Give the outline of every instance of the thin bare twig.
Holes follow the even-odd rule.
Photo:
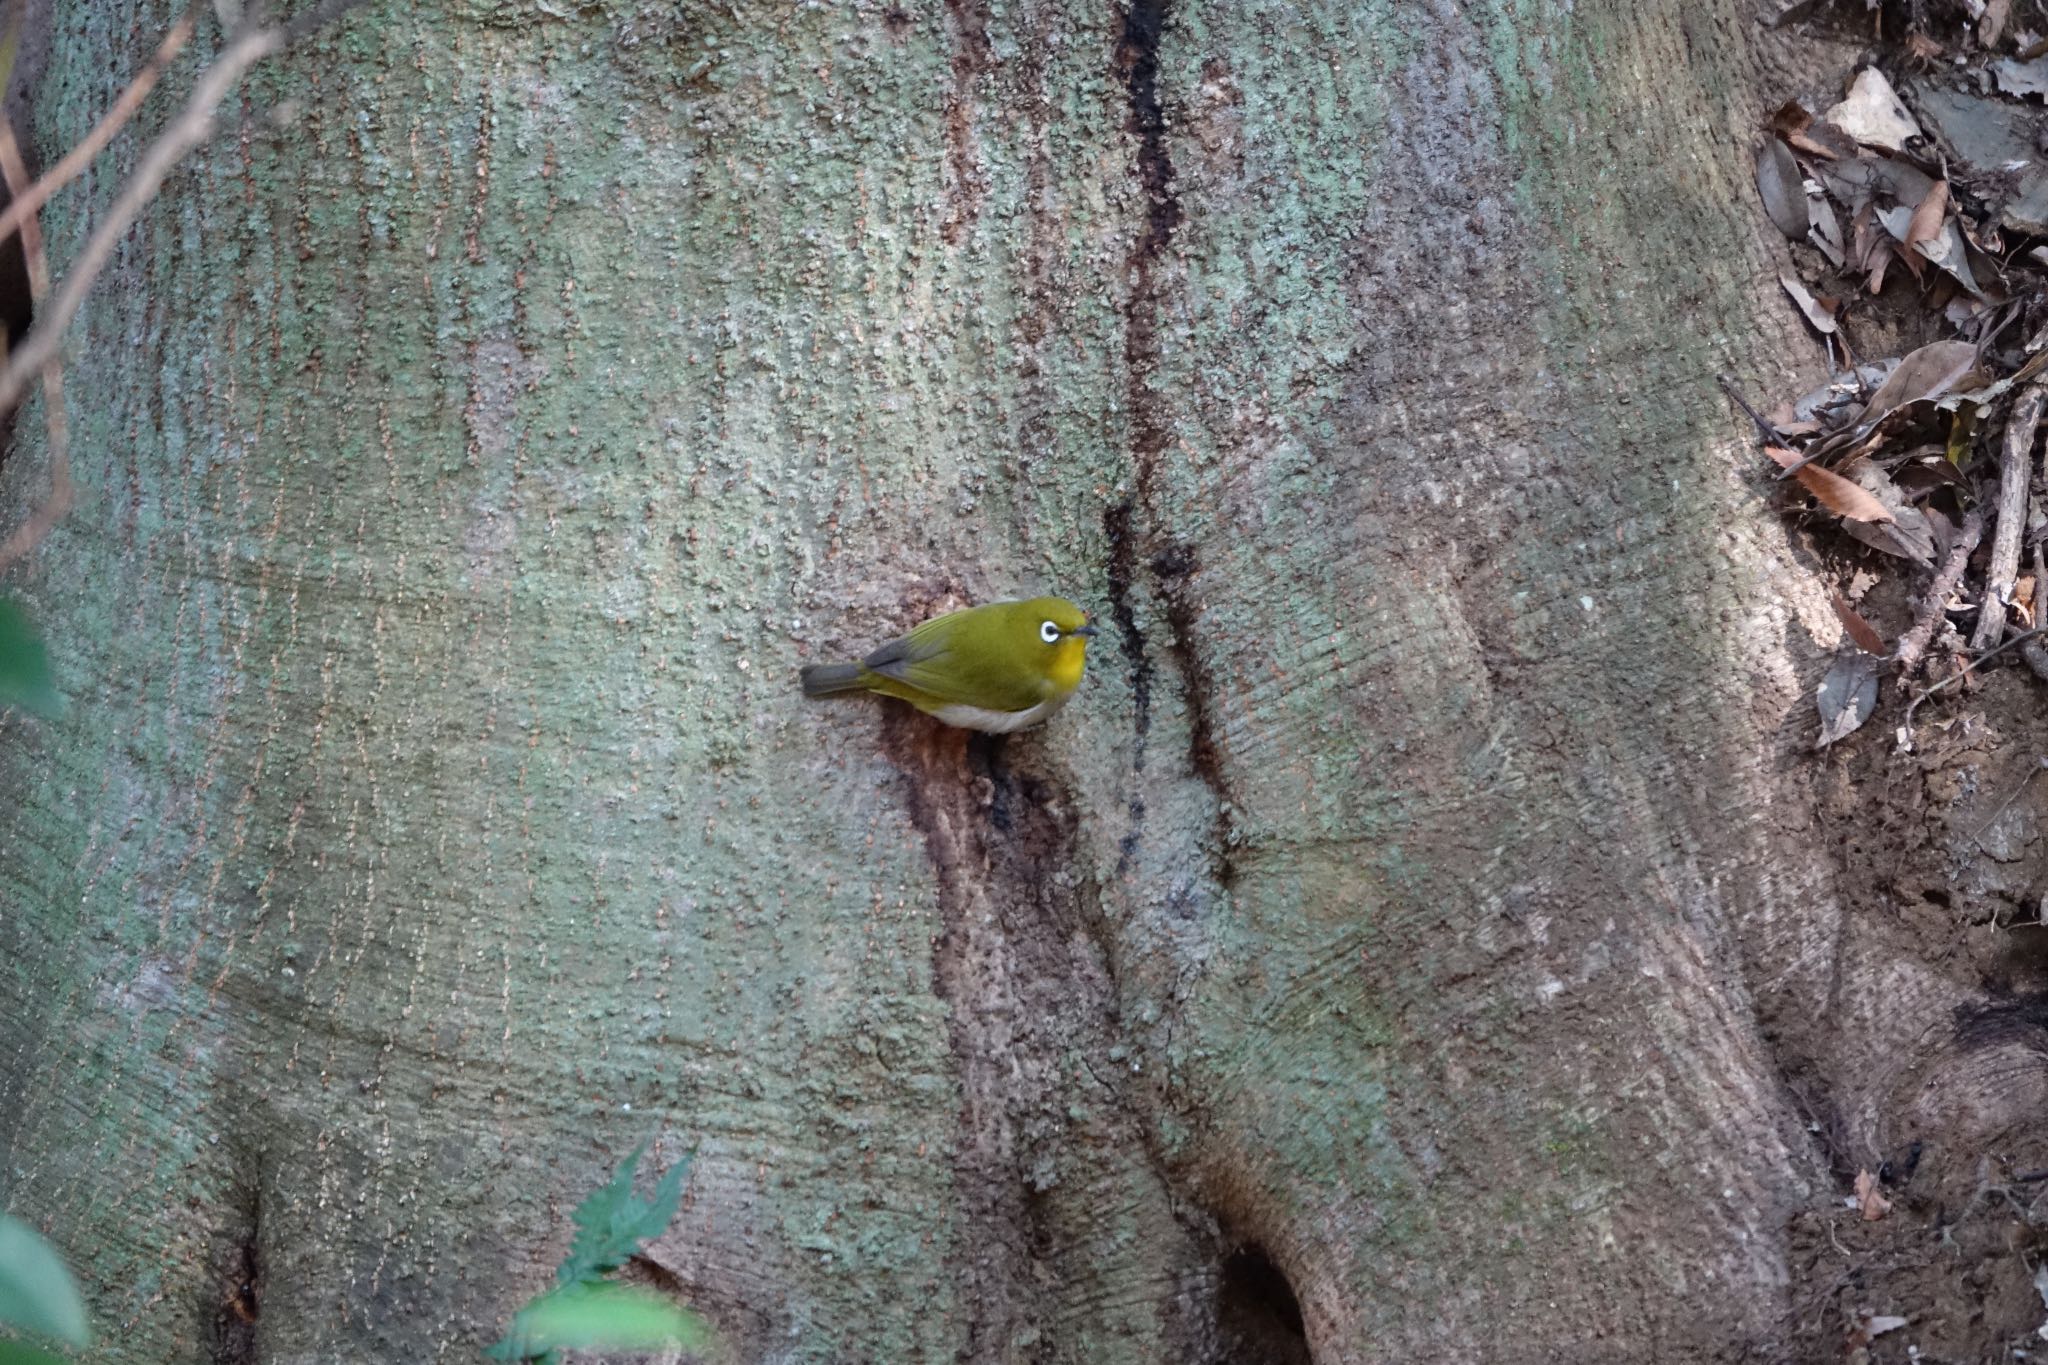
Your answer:
[[[1912,716],[1922,702],[1964,678],[1985,662],[2008,649],[2018,646],[2041,635],[2044,628],[2037,627],[2009,638],[1999,645],[1970,661],[1955,673],[1932,684],[1915,695],[1909,703],[1904,718],[1904,726],[1910,739]]]
[[[247,31],[233,39],[201,75],[183,111],[144,153],[138,166],[73,263],[49,305],[41,310],[34,326],[0,371],[0,412],[11,410],[20,400],[29,383],[61,350],[63,335],[116,246],[157,193],[178,162],[212,135],[215,110],[249,68],[284,47],[286,35],[282,28],[269,27]]]
[[[1998,643],[2004,632],[2008,603],[2017,575],[2022,533],[2025,527],[2029,484],[2032,472],[2032,451],[2044,405],[2048,403],[2048,386],[2038,380],[2027,387],[2016,400],[2007,421],[2002,447],[2001,480],[1986,591],[1971,642],[1972,650],[1983,651]]]
[[[0,543],[0,571],[32,551],[73,504],[74,492],[70,471],[67,416],[64,408],[61,353],[44,367],[43,377],[50,470],[50,495],[4,543]],[[38,219],[32,212],[21,222],[19,229],[32,298],[39,309],[49,290],[48,266]],[[11,196],[19,196],[28,184],[27,170],[10,123],[0,115],[0,171]]]
[[[92,130],[42,177],[15,194],[10,204],[0,215],[0,240],[21,228],[54,193],[79,176],[131,118],[194,31],[200,8],[199,0],[194,0],[165,36],[154,55],[135,76]]]
[[[1900,638],[1895,654],[1902,683],[1916,671],[1942,617],[1947,599],[1961,580],[1968,559],[1981,539],[1983,521],[1982,512],[1974,508],[1967,513],[1949,552],[1917,610],[1913,626]]]
[[[0,367],[0,415],[12,411],[38,373],[45,384],[51,456],[51,496],[0,547],[0,570],[32,551],[73,502],[61,370],[64,334],[119,241],[155,196],[176,164],[213,134],[215,111],[250,67],[363,1],[329,0],[280,25],[240,28],[199,76],[183,110],[149,146],[51,299],[35,213],[39,205],[95,155],[129,118],[192,32],[200,6],[193,0],[152,59],[83,142],[41,181],[31,187],[9,128],[0,155],[15,198],[0,223],[21,232],[37,305],[35,325]]]
[[[2044,561],[2043,543],[2036,541],[2032,550],[2033,593],[2032,604],[2033,621],[2035,625],[2048,624],[2048,561]],[[2038,639],[2030,639],[2020,645],[2020,657],[2038,678],[2048,682],[2048,647]]]
[[[1767,444],[1783,446],[1786,440],[1778,429],[1749,404],[1737,389],[1731,376],[1722,372],[1716,378],[1728,397],[1737,404],[1752,421]]]

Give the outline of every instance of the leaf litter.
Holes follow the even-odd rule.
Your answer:
[[[1832,599],[1844,646],[1815,690],[1821,748],[1854,734],[1877,709],[1880,676],[1895,672],[1900,691],[1926,699],[1912,677],[1928,661],[1949,677],[1973,662],[1962,637],[1986,604],[1990,528],[2003,516],[2027,525],[2030,499],[2001,507],[1998,493],[2007,419],[2020,392],[2048,372],[2048,48],[2005,3],[1974,0],[1947,30],[1927,33],[1918,16],[1829,93],[1783,99],[1763,121],[1754,153],[1755,188],[1763,215],[1789,244],[1779,287],[1824,358],[1827,381],[1760,413],[1728,386],[1757,427],[1759,450],[1791,513],[1835,529],[1861,580],[1898,579],[1908,606],[1893,621],[1837,592]],[[2008,633],[2035,627],[2029,610],[2014,609]],[[1920,341],[1891,355],[1897,336]],[[1785,15],[1813,6],[1780,0]],[[1899,736],[1910,745],[1910,709]],[[1938,569],[1947,590],[1933,594]],[[1864,7],[1835,0],[1844,13]]]

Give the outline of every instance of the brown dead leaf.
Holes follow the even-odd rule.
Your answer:
[[[1859,1171],[1855,1183],[1855,1198],[1865,1221],[1872,1221],[1882,1218],[1891,1209],[1891,1201],[1879,1191],[1876,1177],[1866,1169]]]
[[[1942,56],[1945,50],[1940,43],[1923,33],[1915,32],[1907,36],[1905,44],[1906,53],[1909,59],[1925,64],[1930,64]]]
[[[1882,384],[1869,405],[1870,413],[1887,413],[1901,406],[1942,396],[1970,372],[1976,361],[1976,348],[1969,342],[1951,340],[1934,342],[1908,353]]]
[[[1987,0],[1978,24],[1978,40],[1987,49],[1995,49],[2003,36],[2011,14],[2012,0]]]
[[[1834,159],[1855,154],[1855,145],[1826,124],[1816,124],[1806,109],[1795,100],[1789,100],[1772,114],[1770,130],[1795,150],[1826,159]]]
[[[1877,214],[1879,223],[1899,245],[1895,251],[1895,258],[1905,264],[1915,281],[1924,284],[1925,279],[1923,268],[1925,258],[1922,252],[1907,250],[1903,244],[1905,234],[1912,224],[1912,212],[1901,206],[1890,209],[1880,209]]]
[[[2031,574],[2018,579],[2014,585],[2011,609],[2019,616],[2023,628],[2032,629],[2035,625],[2033,607],[2035,596],[2035,579]]]
[[[1889,238],[1876,223],[1873,204],[1867,197],[1852,208],[1850,215],[1849,263],[1856,271],[1867,271],[1870,267],[1875,248],[1880,242],[1889,245]]]
[[[1766,444],[1763,448],[1765,454],[1782,468],[1788,468],[1797,463],[1800,457],[1796,452],[1781,446]]]
[[[1831,603],[1846,632],[1858,647],[1869,654],[1882,655],[1887,652],[1884,642],[1877,632],[1838,591],[1831,594]]]
[[[1780,273],[1781,286],[1798,307],[1809,323],[1825,336],[1836,332],[1837,326],[1834,314],[1839,305],[1835,301],[1818,299],[1799,281],[1790,275]]]
[[[1826,509],[1848,520],[1860,522],[1889,523],[1895,520],[1894,514],[1876,497],[1855,483],[1831,471],[1809,464],[1795,470],[1792,475]]]
[[[1888,238],[1880,238],[1872,253],[1873,263],[1870,267],[1867,289],[1873,296],[1881,294],[1886,273],[1891,262],[1896,258],[1896,254]]]
[[[1913,211],[1902,244],[1903,248],[1909,252],[1923,243],[1933,242],[1940,234],[1946,217],[1949,189],[1947,180],[1943,179],[1935,182]]]

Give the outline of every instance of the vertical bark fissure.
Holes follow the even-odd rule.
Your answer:
[[[946,164],[951,200],[941,231],[942,239],[949,245],[958,245],[976,220],[986,188],[986,179],[978,167],[973,135],[974,84],[992,63],[986,0],[947,0],[946,9],[956,33],[951,64],[952,84],[946,100]]]
[[[1160,465],[1171,442],[1169,406],[1152,384],[1161,360],[1159,317],[1163,291],[1158,269],[1183,218],[1159,88],[1159,52],[1173,0],[1133,0],[1125,12],[1115,60],[1127,93],[1128,125],[1138,144],[1134,168],[1147,200],[1144,225],[1126,259],[1130,290],[1124,314],[1125,388],[1134,479],[1133,497],[1106,512],[1103,526],[1111,547],[1110,590],[1121,647],[1132,667],[1137,706],[1135,768],[1142,774],[1150,719],[1151,672],[1130,599],[1135,575],[1136,533],[1150,551],[1146,565],[1164,608],[1171,637],[1168,648],[1179,674],[1190,727],[1190,764],[1217,802],[1214,857],[1218,881],[1227,888],[1236,876],[1228,852],[1230,799],[1215,741],[1210,677],[1196,643],[1197,606],[1188,586],[1201,565],[1193,547],[1166,532],[1158,510]],[[1131,827],[1119,863],[1124,871],[1141,833],[1144,800],[1134,784]]]
[[[1009,1359],[1008,1345],[1029,1320],[1039,1210],[1028,1196],[1018,1135],[1019,1087],[1017,965],[995,898],[989,847],[974,827],[979,823],[956,732],[937,729],[927,721],[894,707],[884,726],[888,749],[904,779],[908,813],[921,834],[935,875],[940,924],[933,944],[933,991],[948,1008],[949,1043],[961,1092],[953,1165],[963,1224],[970,1231],[953,1252],[967,1310],[962,1360]]]
[[[1117,629],[1119,646],[1129,670],[1134,716],[1133,778],[1127,804],[1129,827],[1121,841],[1117,871],[1120,876],[1127,872],[1141,838],[1146,809],[1143,782],[1151,717],[1152,665],[1135,617],[1131,596],[1135,567],[1135,534],[1131,526],[1133,504],[1127,497],[1105,510],[1103,521],[1104,535],[1110,551],[1107,575],[1112,619]]]
[[[261,1358],[258,1333],[262,1294],[261,1228],[262,1224],[262,1174],[258,1160],[248,1159],[233,1201],[227,1206],[228,1224],[216,1230],[217,1299],[202,1310],[201,1321],[212,1321],[207,1357],[215,1365],[257,1365]]]
[[[1034,769],[1029,750],[1006,762],[1004,737],[966,736],[900,710],[885,723],[886,745],[906,784],[906,804],[934,870],[941,923],[934,940],[933,987],[949,1011],[949,1045],[962,1089],[954,1172],[971,1237],[953,1252],[970,1310],[963,1360],[1054,1359],[1071,1346],[1060,1330],[1074,1276],[1061,1259],[1073,1255],[1074,1227],[1105,1216],[1096,1193],[1116,1184],[1118,1154],[1137,1154],[1184,1241],[1158,1258],[1176,1263],[1182,1283],[1159,1311],[1187,1316],[1167,1329],[1185,1342],[1189,1360],[1205,1360],[1209,1329],[1184,1290],[1211,1273],[1218,1239],[1214,1226],[1173,1177],[1130,1070],[1115,1049],[1126,1042],[1117,972],[1100,909],[1100,889],[1073,875],[1079,807],[1056,777]],[[1075,1118],[1077,1099],[1097,1115]]]

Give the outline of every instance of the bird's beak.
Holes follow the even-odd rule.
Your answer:
[[[1066,632],[1066,634],[1085,637],[1094,637],[1097,633],[1097,627],[1093,625],[1089,625]]]

